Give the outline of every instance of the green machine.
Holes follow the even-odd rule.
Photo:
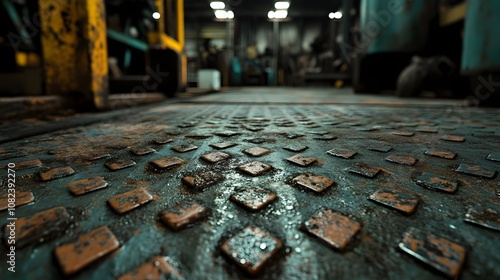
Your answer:
[[[462,57],[462,64],[461,69],[463,74],[470,75],[474,75],[486,73],[500,73],[500,38],[499,34],[500,22],[500,1],[496,0],[467,0],[467,12],[465,24],[464,49]]]
[[[490,0],[469,0],[467,3],[467,8],[463,46],[461,74],[469,77],[471,88],[471,94],[468,99],[472,104],[480,104],[488,106],[500,104],[500,95],[498,91],[500,90],[500,37],[497,32],[500,26],[500,1]]]
[[[358,92],[369,91],[373,92],[384,89],[391,89],[395,87],[397,77],[403,68],[408,65],[412,56],[426,50],[430,29],[437,13],[437,4],[435,0],[361,0],[359,36],[353,40],[354,47],[358,52],[356,59],[356,70],[354,76],[354,89]]]

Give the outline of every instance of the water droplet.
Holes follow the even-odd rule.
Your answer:
[[[299,234],[295,234],[294,237],[294,239],[298,240],[300,237],[300,235]]]
[[[241,259],[240,262],[241,264],[245,264],[246,262],[246,260],[245,259]]]
[[[263,243],[261,245],[260,243],[260,248],[261,250],[265,250],[267,248],[267,244]]]
[[[301,248],[295,248],[295,252],[300,253],[301,253]]]
[[[228,217],[229,219],[233,219],[235,217],[231,214],[229,214]]]
[[[155,261],[154,264],[155,267],[159,267],[160,263],[157,261]]]
[[[451,227],[449,228],[456,229],[456,226],[452,225],[448,225]]]
[[[294,207],[291,205],[287,205],[286,208],[288,210],[292,210]]]

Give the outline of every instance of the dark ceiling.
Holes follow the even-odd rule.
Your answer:
[[[293,18],[296,17],[328,17],[329,12],[334,12],[340,9],[342,4],[342,0],[291,0],[291,5],[289,9],[289,16]],[[240,17],[267,17],[267,12],[274,8],[275,0],[226,0],[226,8],[234,11],[236,18]],[[210,0],[185,0],[186,17],[191,18],[213,18],[213,12],[210,6]]]

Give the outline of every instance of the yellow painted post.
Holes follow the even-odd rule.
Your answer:
[[[44,68],[45,90],[46,95],[60,95],[77,94],[83,96],[85,102],[100,110],[108,105],[108,65],[106,31],[106,18],[104,0],[39,0],[41,28],[42,55]]]
[[[163,88],[167,94],[174,94],[176,90],[187,88],[187,58],[184,52],[185,38],[184,11],[184,0],[155,0],[155,6],[157,11],[161,14],[161,18],[158,23],[157,29],[148,33],[148,42],[150,46],[150,52],[157,56],[167,58],[159,63],[158,57],[151,57],[149,63],[151,64],[154,60],[165,72],[170,72],[169,81],[164,81],[165,84],[170,83],[171,86]],[[169,24],[176,24],[175,29],[177,34],[177,38],[168,35],[166,30],[171,30]],[[176,14],[177,21],[167,20],[171,12]],[[172,3],[176,3],[176,10],[172,9]],[[148,65],[156,70],[158,65]],[[176,54],[171,56],[170,51]],[[174,86],[177,89],[173,90]]]
[[[155,0],[154,3],[158,12],[160,13],[160,18],[158,21],[158,30],[155,30],[156,32],[161,33],[165,33],[165,17],[169,16],[165,13],[165,11],[164,0]]]
[[[184,0],[177,0],[177,32],[178,40],[181,50],[181,72],[182,70],[181,79],[181,88],[185,90],[187,87],[187,57],[184,51],[185,45],[185,31],[184,8]]]
[[[90,81],[91,87],[90,94],[93,98],[94,106],[99,109],[107,107],[108,103],[109,84],[108,83],[108,54],[106,28],[106,13],[104,0],[88,0],[84,1],[81,1],[86,3],[86,9],[88,22],[85,26],[84,35],[85,36],[84,41],[88,48],[88,54],[90,66]]]
[[[184,11],[184,0],[177,0],[177,31],[178,41],[182,49],[184,49],[185,43],[185,30]]]
[[[181,69],[182,73],[181,78],[181,88],[185,91],[187,87],[187,77],[188,73],[187,57],[185,53],[182,53],[181,56]]]

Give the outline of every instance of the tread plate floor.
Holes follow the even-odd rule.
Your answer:
[[[500,167],[500,113],[494,109],[476,109],[466,117],[449,111],[457,102],[431,106],[407,102],[386,104],[382,97],[374,107],[357,96],[355,104],[338,104],[334,101],[321,104],[299,104],[298,99],[310,99],[312,88],[303,96],[297,89],[284,100],[257,101],[266,99],[261,90],[246,89],[257,97],[235,105],[240,92],[219,94],[123,111],[112,118],[2,144],[0,150],[0,167],[15,163],[17,204],[15,215],[17,222],[16,274],[6,270],[7,254],[0,255],[0,279],[52,279],[69,275],[75,279],[114,279],[148,274],[190,279],[440,279],[444,277],[467,279],[500,279],[500,182],[498,178]],[[6,195],[8,183],[5,169],[2,173],[2,195]],[[0,216],[3,225],[9,216],[9,211],[2,210]],[[0,209],[8,202],[0,197]],[[10,232],[2,226],[5,239]],[[1,252],[7,252],[8,247],[3,243]]]

